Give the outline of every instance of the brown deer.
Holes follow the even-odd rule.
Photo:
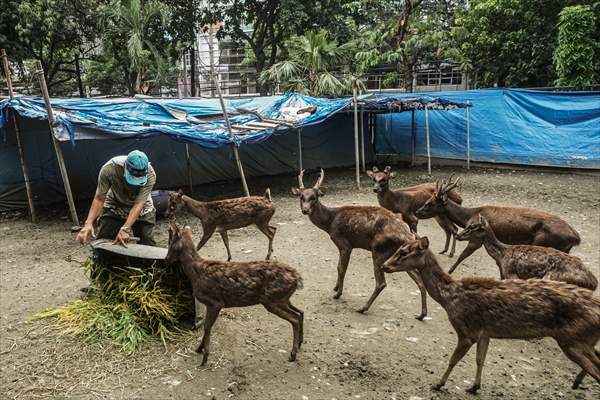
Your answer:
[[[391,166],[386,166],[383,172],[379,171],[377,167],[373,167],[372,171],[367,171],[367,175],[372,179],[374,184],[373,190],[377,195],[378,202],[383,207],[390,210],[395,213],[400,213],[413,232],[417,232],[418,219],[414,213],[432,196],[435,190],[435,183],[427,183],[400,189],[390,189],[389,181],[395,177],[396,173],[391,171]],[[446,235],[446,240],[444,248],[439,254],[445,254],[448,250],[451,237],[452,239],[452,247],[448,256],[453,258],[455,251],[457,227],[446,217],[441,215],[434,217],[436,221],[444,231]],[[458,190],[452,190],[447,194],[451,199],[458,204],[462,204],[462,199]]]
[[[310,221],[323,231],[327,232],[339,251],[339,258],[337,268],[338,275],[336,284],[333,290],[337,293],[332,298],[337,299],[342,295],[345,275],[353,248],[360,248],[370,251],[372,255],[376,285],[373,293],[365,305],[357,311],[365,313],[386,286],[385,274],[381,273],[380,266],[395,250],[399,245],[415,237],[401,217],[382,207],[360,206],[328,207],[319,202],[324,193],[321,187],[324,177],[324,172],[321,168],[320,176],[313,188],[305,188],[303,182],[303,170],[298,177],[299,188],[292,188],[292,193],[299,198],[302,213],[309,216]],[[421,279],[417,274],[408,273],[421,290],[422,310],[417,319],[422,320],[427,314],[426,294]]]
[[[272,201],[269,188],[267,189],[264,196],[251,196],[207,202],[195,200],[183,194],[181,190],[177,192],[169,192],[169,202],[166,216],[172,217],[180,210],[185,208],[192,214],[200,219],[203,229],[203,235],[197,246],[197,250],[201,249],[210,238],[216,230],[221,236],[227,250],[228,262],[232,259],[229,245],[228,230],[241,228],[254,224],[269,240],[266,260],[270,259],[273,249],[273,241],[277,228],[269,224],[275,211],[275,207]]]
[[[286,264],[276,261],[224,262],[203,259],[198,253],[192,239],[192,233],[189,225],[181,229],[172,222],[169,231],[169,245],[166,261],[171,265],[180,265],[191,283],[194,297],[200,302],[206,305],[206,315],[204,321],[204,336],[195,351],[203,354],[201,366],[206,364],[210,351],[210,337],[212,328],[222,308],[241,307],[261,304],[270,312],[289,322],[293,329],[293,345],[289,358],[293,362],[303,341],[303,312],[291,304],[290,298],[298,288],[302,288],[302,279],[298,272]]]
[[[435,192],[419,210],[415,213],[418,218],[429,218],[442,215],[446,216],[455,224],[463,228],[480,215],[485,217],[499,240],[507,244],[527,244],[553,248],[568,253],[572,247],[580,243],[580,236],[570,225],[560,218],[554,215],[534,209],[491,206],[473,207],[463,207],[452,200],[447,194],[458,185],[460,181],[450,179],[437,182]],[[482,240],[472,239],[453,265],[448,272],[452,273],[462,261],[483,245]]]
[[[498,240],[484,216],[480,215],[475,221],[471,221],[464,230],[457,235],[458,240],[481,240],[489,255],[495,260],[500,272],[501,279],[525,279],[536,278],[561,281],[592,290],[597,288],[598,280],[579,258],[562,252],[553,248],[530,245],[507,245]]]
[[[428,250],[429,242],[426,237],[406,243],[398,249],[394,255],[383,264],[382,270],[386,272],[419,271],[430,296],[446,310],[448,317],[458,336],[458,342],[447,368],[439,383],[432,388],[439,389],[444,386],[453,368],[464,356],[473,345],[477,343],[476,363],[477,367],[475,380],[468,392],[475,394],[480,387],[482,370],[490,339],[530,339],[553,337],[567,357],[584,369],[575,379],[572,387],[577,388],[587,372],[600,383],[600,352],[594,348],[600,338],[600,298],[595,297],[592,291],[562,282],[536,279],[524,280],[496,280],[484,278],[470,278],[455,280],[442,269],[432,252]]]

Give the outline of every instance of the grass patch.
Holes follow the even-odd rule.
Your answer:
[[[85,298],[71,301],[64,306],[45,310],[34,315],[34,319],[50,319],[50,325],[62,334],[77,336],[88,342],[108,340],[125,351],[130,352],[140,349],[142,344],[151,337],[158,337],[164,345],[183,331],[179,321],[180,317],[194,315],[194,303],[187,278],[179,268],[164,267],[154,264],[146,268],[106,266],[95,264],[89,259],[83,264],[88,271],[95,270],[95,277],[91,292]]]

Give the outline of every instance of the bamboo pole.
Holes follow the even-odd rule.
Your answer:
[[[414,167],[416,163],[416,135],[415,116],[415,112],[414,108],[411,112],[411,166]]]
[[[356,180],[357,188],[360,189],[360,177],[359,142],[358,116],[357,101],[357,83],[355,78],[352,78],[353,99],[354,119],[354,125],[355,147],[355,164]]]
[[[361,105],[360,122],[360,134],[361,150],[362,164],[363,172],[366,173],[366,168],[365,151],[364,130],[364,105]]]
[[[192,175],[191,160],[190,155],[189,144],[187,143],[185,144],[186,158],[187,169],[188,179],[188,183],[190,196],[194,197],[193,196],[193,182]]]
[[[37,221],[30,182],[28,172],[26,161],[25,159],[23,145],[21,139],[21,133],[16,111],[13,108],[12,112],[13,122],[18,149],[18,153],[22,172],[25,184],[26,192],[31,220],[35,224]],[[9,97],[12,101],[14,97],[8,59],[5,49],[1,49],[1,54],[3,62],[4,71],[7,82]]]
[[[219,99],[227,129],[232,140],[234,136],[230,123],[228,115],[219,83],[213,68],[211,72],[211,76]],[[237,143],[232,143],[234,154],[236,161],[237,166],[242,182],[243,189],[246,196],[249,196],[249,192],[242,164],[240,158]],[[209,53],[210,61],[211,65],[214,65],[213,58],[212,27],[209,27],[209,39],[207,40],[209,48]]]
[[[302,146],[302,129],[300,128],[298,129],[297,129],[298,149],[298,154],[299,160],[298,158],[299,171],[300,173],[303,169],[303,165]]]
[[[59,143],[54,134],[54,121],[53,114],[43,69],[41,61],[37,60],[37,73],[42,93],[45,103],[50,132],[60,170],[69,207],[72,221],[79,226],[79,222],[70,185],[69,179],[62,151]]]
[[[430,141],[429,123],[428,110],[428,105],[426,105],[425,108],[426,131],[426,143],[427,147],[428,167],[428,174],[431,175],[431,162]]]
[[[470,167],[471,154],[470,147],[470,107],[468,104],[466,110],[467,125],[466,136],[467,134],[466,140],[467,138],[467,168],[469,171]]]

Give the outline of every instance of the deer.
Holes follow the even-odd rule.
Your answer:
[[[197,245],[197,250],[201,249],[210,238],[216,230],[221,236],[227,251],[227,262],[232,260],[227,230],[242,228],[254,224],[268,239],[268,251],[265,259],[269,260],[273,251],[273,241],[277,228],[269,224],[275,210],[275,206],[272,201],[270,190],[266,189],[264,196],[250,196],[214,201],[203,201],[195,200],[188,196],[184,195],[182,190],[175,192],[170,192],[166,216],[172,219],[178,211],[185,209],[193,215],[200,219],[203,229],[203,235]]]
[[[339,299],[343,294],[344,281],[352,250],[358,248],[370,251],[372,255],[376,285],[372,294],[365,305],[356,311],[366,313],[383,289],[387,286],[384,274],[380,271],[380,266],[395,250],[399,245],[415,237],[401,216],[381,207],[363,206],[328,207],[321,203],[320,198],[324,196],[324,190],[321,186],[324,179],[324,170],[321,169],[319,178],[313,188],[305,188],[303,181],[303,170],[298,177],[298,188],[292,188],[292,193],[299,198],[302,213],[308,216],[311,222],[320,229],[326,232],[339,251],[339,257],[337,267],[337,281],[334,289],[334,299]],[[418,274],[409,273],[410,277],[415,281],[421,293],[421,314],[415,317],[421,321],[427,314],[427,300],[424,286]]]
[[[379,205],[396,213],[400,213],[413,232],[417,232],[418,219],[414,213],[431,197],[435,189],[435,183],[427,183],[400,189],[390,189],[389,181],[396,176],[396,173],[391,171],[391,167],[387,165],[382,173],[375,165],[371,171],[367,171],[367,175],[374,181],[373,192],[377,193],[377,197]],[[444,248],[439,254],[443,254],[447,252],[452,238],[452,246],[448,256],[453,258],[455,251],[457,227],[444,215],[433,217],[446,234],[446,240]],[[449,197],[458,204],[462,204],[462,198],[460,194],[457,190],[453,190],[448,193]]]
[[[302,288],[302,278],[295,269],[279,261],[225,262],[205,259],[200,256],[193,241],[191,228],[187,226],[180,228],[172,220],[169,229],[169,244],[166,261],[170,266],[180,266],[191,283],[194,299],[206,305],[206,315],[204,321],[204,334],[195,351],[203,355],[201,365],[206,365],[210,351],[210,340],[212,328],[222,308],[243,307],[261,304],[269,312],[289,322],[293,330],[293,344],[288,361],[295,361],[303,340],[303,311],[291,304],[290,299],[297,289]]]
[[[449,192],[461,183],[460,179],[455,180],[451,178],[447,180],[437,181],[435,191],[422,207],[416,211],[415,215],[419,218],[429,218],[442,215],[446,216],[455,224],[463,228],[480,215],[486,218],[498,239],[504,243],[513,245],[522,244],[551,247],[563,252],[567,253],[581,241],[579,234],[566,222],[557,216],[538,210],[526,208],[502,207],[497,206],[463,207],[452,200],[449,196]],[[450,275],[461,262],[484,244],[480,239],[472,239],[449,270]]]
[[[475,343],[477,344],[476,361],[477,368],[474,383],[466,392],[474,394],[480,389],[482,371],[490,339],[531,339],[552,337],[567,357],[582,368],[573,383],[573,388],[578,388],[587,373],[600,383],[600,352],[594,348],[600,338],[600,298],[594,296],[592,291],[567,283],[542,279],[516,280],[496,280],[488,278],[466,278],[456,281],[442,269],[435,256],[429,249],[429,240],[425,237],[404,243],[381,267],[385,273],[418,271],[430,296],[444,308],[458,338],[458,342],[443,376],[432,388],[438,390],[444,386],[452,370]]]
[[[485,248],[489,255],[495,260],[500,272],[501,279],[526,279],[535,278],[561,281],[582,287],[594,291],[598,285],[598,280],[590,270],[586,268],[581,259],[552,248],[532,245],[506,245],[497,238],[485,217],[481,214],[473,221],[469,222],[466,228],[457,235],[457,239],[461,241],[468,240],[477,240],[482,241]]]

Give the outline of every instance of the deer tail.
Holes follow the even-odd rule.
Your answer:
[[[264,197],[270,201],[272,201],[271,193],[269,188],[268,188],[265,190]]]

